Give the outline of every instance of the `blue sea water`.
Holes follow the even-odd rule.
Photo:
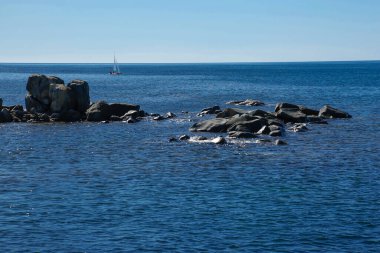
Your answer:
[[[28,76],[34,72],[59,76],[67,82],[74,79],[83,79],[89,82],[91,100],[137,103],[147,112],[164,113],[171,111],[178,115],[176,119],[157,122],[143,121],[132,125],[118,122],[107,124],[88,123],[46,124],[14,123],[0,124],[0,252],[7,252],[226,252],[380,252],[380,147],[379,143],[380,119],[380,62],[322,62],[317,63],[217,64],[124,64],[119,67],[126,74],[119,76],[107,75],[111,65],[101,64],[0,64],[0,95],[6,105],[24,103],[25,87]],[[201,119],[195,116],[204,107],[219,105],[226,109],[226,101],[247,98],[260,99],[267,103],[261,109],[273,111],[276,102],[289,102],[316,108],[329,104],[352,114],[353,118],[346,120],[331,120],[328,125],[310,125],[308,132],[297,133],[287,132],[283,138],[289,145],[279,146],[249,142],[238,142],[220,146],[209,144],[178,142],[168,142],[169,137],[189,134],[188,127]],[[218,136],[214,134],[202,134],[206,136]]]

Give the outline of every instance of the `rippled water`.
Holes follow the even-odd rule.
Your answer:
[[[213,251],[255,252],[262,251],[295,252],[378,252],[380,248],[380,147],[379,142],[380,118],[380,62],[346,62],[342,63],[225,64],[204,64],[122,65],[123,76],[108,76],[109,65],[0,64],[0,95],[6,104],[23,104],[27,77],[32,73],[42,73],[60,76],[67,82],[73,79],[83,79],[89,81],[91,100],[105,99],[109,102],[127,102],[140,104],[144,111],[162,113],[172,111],[178,115],[178,119],[159,122],[143,121],[136,124],[113,123],[109,124],[85,123],[59,124],[0,124],[0,248],[2,252],[85,252],[180,251],[184,252]],[[284,101],[319,108],[327,103],[353,114],[353,119],[330,121],[328,125],[310,125],[310,131],[302,133],[287,133],[284,139],[288,146],[242,142],[218,146],[209,144],[167,142],[169,137],[188,133],[188,128],[199,119],[194,115],[205,107],[216,105],[226,107],[225,101],[246,98],[260,99],[268,104],[260,109],[273,110],[276,102]]]

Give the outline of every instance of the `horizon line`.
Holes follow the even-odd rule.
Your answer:
[[[299,61],[234,61],[202,62],[118,62],[118,64],[131,64],[135,65],[142,64],[140,65],[149,64],[256,64],[279,63],[333,63],[356,62],[379,62],[380,59],[368,59],[364,60],[321,60]],[[0,64],[114,64],[111,62],[0,62]]]

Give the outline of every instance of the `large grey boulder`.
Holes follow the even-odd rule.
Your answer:
[[[221,111],[220,107],[216,105],[216,106],[211,107],[202,109],[200,113],[197,114],[197,116],[203,116],[207,114],[216,114],[221,112]]]
[[[38,74],[32,74],[28,79],[27,83],[26,88],[28,92],[34,100],[38,101],[41,105],[42,106],[37,106],[37,108],[48,108],[51,101],[49,94],[50,85],[53,84],[64,84],[63,80],[57,77],[53,76],[49,76]],[[29,109],[27,105],[27,110],[31,109],[30,108]]]
[[[325,106],[321,108],[319,112],[319,116],[325,118],[351,118],[352,116],[346,112],[339,110],[328,105],[325,105]]]
[[[245,131],[254,133],[259,131],[261,128],[267,124],[267,120],[263,118],[259,118],[261,119],[256,119],[252,120],[239,122],[234,124],[227,129],[227,131],[240,131],[244,130]]]
[[[293,123],[303,123],[307,121],[307,115],[303,113],[298,109],[292,108],[281,108],[283,109],[279,109],[276,113],[276,116],[277,118],[282,120],[286,123],[290,122]]]
[[[128,112],[132,110],[139,111],[140,107],[139,105],[130,104],[126,103],[112,103],[114,104],[109,104],[109,111],[110,115],[115,115],[120,117],[124,115]]]
[[[255,134],[248,132],[235,131],[231,131],[230,133],[229,131],[229,137],[234,138],[256,138],[257,136]]]
[[[73,80],[66,86],[71,89],[72,93],[71,92],[72,98],[73,108],[77,111],[81,113],[84,113],[88,109],[90,105],[89,86],[87,82],[82,80]]]
[[[73,108],[73,106],[71,96],[71,89],[62,84],[51,84],[50,87],[49,92],[49,96],[51,100],[50,109],[50,111],[54,113],[55,112],[59,113],[61,112],[65,112]]]
[[[109,119],[111,115],[110,112],[110,105],[104,101],[98,101],[90,106],[87,110],[86,112],[86,116],[88,121],[104,121]]]
[[[301,112],[306,115],[315,116],[317,116],[319,112],[319,111],[306,107],[301,105],[297,105],[288,103],[278,103],[275,108],[275,112],[279,112],[280,110],[289,111],[295,111],[297,110]]]
[[[190,131],[197,132],[203,132],[201,131],[208,132],[224,132],[228,129],[227,128],[226,124],[228,120],[223,118],[217,118],[213,119],[202,121],[193,125],[190,129]]]
[[[231,117],[235,115],[241,115],[245,113],[246,113],[250,112],[242,109],[234,108],[226,108],[226,109],[216,115],[216,118],[226,118]]]

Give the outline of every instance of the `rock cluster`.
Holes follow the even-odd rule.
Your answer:
[[[306,123],[310,123],[327,124],[326,118],[351,118],[351,115],[327,105],[320,109],[319,111],[302,106],[286,103],[280,103],[276,105],[274,112],[268,112],[261,110],[254,110],[248,111],[235,108],[228,108],[217,114],[215,118],[195,123],[189,130],[193,132],[205,132],[228,133],[229,137],[236,138],[254,138],[260,135],[267,135],[276,137],[283,136],[285,132],[285,124],[291,124],[289,130],[296,132],[307,131]]]
[[[0,122],[40,122],[61,121],[65,122],[86,121],[125,121],[129,123],[133,123],[137,121],[142,117],[148,116],[145,112],[141,110],[139,105],[123,103],[113,103],[109,104],[104,101],[100,101],[90,104],[89,86],[87,82],[82,80],[73,80],[66,86],[61,78],[53,76],[49,76],[38,74],[29,76],[26,87],[27,92],[25,99],[26,110],[20,105],[6,107],[2,105],[3,101],[0,98]],[[170,114],[166,117],[174,117],[174,114]]]

